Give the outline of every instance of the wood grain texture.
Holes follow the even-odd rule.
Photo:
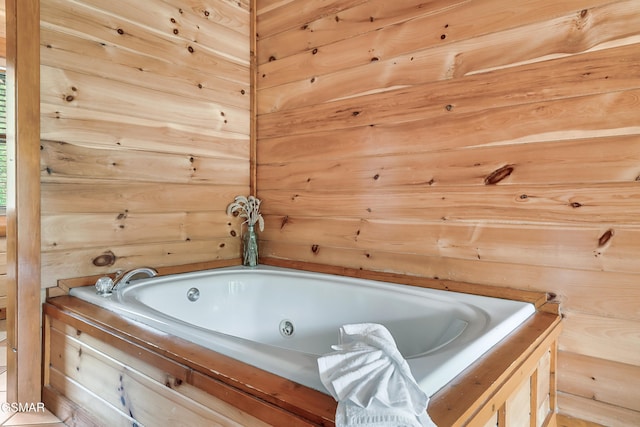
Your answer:
[[[100,347],[116,353],[130,359],[138,359],[134,365],[153,375],[164,372],[177,379],[182,379],[186,387],[192,385],[209,394],[208,401],[212,401],[212,396],[228,403],[237,416],[243,417],[247,422],[251,417],[243,413],[250,413],[260,417],[270,425],[308,426],[313,425],[333,425],[332,419],[335,412],[335,401],[330,396],[291,382],[285,379],[242,363],[179,338],[161,333],[151,328],[141,328],[140,323],[130,321],[124,318],[73,298],[63,297],[54,303],[58,308],[48,304],[44,311],[53,318],[60,320],[89,337],[81,339],[94,342],[98,339]],[[312,421],[303,418],[311,416]],[[79,399],[87,398],[80,394]],[[291,412],[281,408],[292,409]]]
[[[134,181],[176,183],[187,183],[229,185],[248,185],[248,162],[243,159],[232,159],[198,156],[187,154],[174,154],[133,151],[124,153],[118,150],[81,147],[66,143],[42,141],[41,157],[42,181],[63,182],[86,179],[89,173],[92,179],[105,179],[111,181]]]
[[[563,415],[558,415],[558,424],[557,422],[558,427],[604,427],[600,424],[593,422],[586,421],[582,419],[572,417]]]
[[[564,414],[568,417],[568,424],[563,424],[572,427],[588,427],[611,426],[635,426],[640,424],[640,412],[634,411],[620,406],[607,404],[599,401],[561,392],[558,397],[559,404]]]
[[[640,96],[640,10],[637,0],[518,1],[404,0],[292,1],[152,0],[143,6],[123,0],[42,1],[40,54],[42,59],[41,152],[43,286],[54,286],[58,279],[107,273],[119,266],[165,266],[239,257],[238,221],[228,221],[223,209],[235,195],[256,191],[262,199],[267,228],[260,236],[262,256],[351,268],[358,268],[553,293],[567,315],[567,327],[560,340],[561,354],[575,356],[575,366],[561,382],[560,412],[592,422],[636,421],[634,403],[611,391],[638,369],[638,300],[640,136],[637,113]],[[607,365],[593,400],[585,387],[595,359]],[[97,267],[92,262],[110,251],[115,264]]]
[[[343,8],[324,9],[325,2],[309,2],[303,18],[288,13],[291,1],[257,1],[258,194],[262,199],[267,227],[260,236],[263,257],[399,273],[550,292],[561,303],[567,325],[559,343],[563,353],[614,365],[599,380],[595,396],[586,396],[610,414],[598,422],[615,426],[615,404],[629,424],[638,408],[607,390],[630,388],[615,378],[634,375],[640,363],[640,321],[638,283],[640,142],[637,114],[640,95],[640,3],[631,0],[554,2],[546,0],[510,3],[500,0],[477,2],[450,1],[342,2]],[[578,363],[561,385],[560,413],[594,422],[593,411],[582,404],[586,390],[577,379],[593,370],[591,363]],[[504,410],[496,419],[505,420]]]
[[[319,189],[336,187],[358,191],[365,191],[373,185],[378,189],[389,187],[412,187],[421,192],[431,187],[463,185],[486,185],[485,181],[497,170],[508,169],[508,174],[499,183],[503,185],[520,185],[555,184],[559,182],[580,184],[635,181],[638,175],[637,165],[640,160],[640,140],[635,134],[586,139],[546,141],[532,144],[515,144],[484,146],[406,154],[377,155],[373,153],[349,158],[347,149],[333,151],[327,143],[324,156],[309,154],[309,158],[298,161],[291,157],[278,160],[277,155],[264,151],[265,161],[261,168],[262,190],[285,188],[293,190]],[[589,144],[590,150],[579,150],[585,144]],[[584,164],[593,165],[585,169]],[[266,185],[276,185],[272,189]]]
[[[47,277],[72,278],[111,273],[119,269],[128,270],[144,265],[165,266],[176,266],[218,260],[235,259],[240,251],[240,239],[236,237],[218,237],[213,239],[194,241],[183,241],[169,240],[165,242],[142,243],[125,245],[111,242],[107,245],[94,246],[77,249],[49,251],[42,254],[42,268],[52,272],[50,276],[43,278],[42,287],[54,287],[56,282]]]
[[[189,373],[186,367],[178,375],[174,375],[147,363],[142,362],[110,346],[97,342],[97,349],[93,344],[94,340],[84,334],[79,337],[74,337],[76,330],[72,328],[65,328],[56,320],[51,330],[51,386],[58,390],[65,391],[67,396],[84,406],[91,406],[93,413],[101,419],[122,419],[117,425],[125,425],[137,422],[154,425],[168,423],[174,425],[183,423],[189,425],[228,425],[232,427],[239,427],[248,425],[263,426],[267,425],[226,403],[210,397],[186,383]],[[103,390],[98,396],[89,390]]]
[[[259,113],[266,113],[363,95],[397,91],[410,86],[427,85],[437,98],[443,90],[455,100],[456,88],[476,83],[477,87],[470,95],[480,95],[488,86],[482,87],[478,83],[496,79],[492,84],[496,89],[509,84],[509,79],[515,72],[520,78],[528,100],[535,99],[536,94],[533,84],[530,89],[528,79],[546,79],[545,85],[537,88],[546,90],[546,97],[562,94],[561,86],[567,91],[566,79],[570,79],[573,85],[584,87],[585,91],[602,88],[604,84],[615,85],[614,80],[600,81],[610,67],[595,65],[588,73],[584,72],[584,61],[595,62],[608,58],[613,69],[620,68],[619,73],[632,64],[616,66],[616,52],[630,52],[633,48],[633,39],[628,39],[629,27],[615,25],[620,21],[630,21],[627,25],[639,25],[637,10],[627,8],[618,20],[609,20],[612,10],[596,11],[607,24],[615,27],[603,34],[601,39],[590,40],[584,49],[589,49],[588,53],[580,51],[573,55],[565,53],[574,49],[561,43],[576,24],[573,15],[549,28],[532,27],[524,31],[519,28],[506,34],[494,34],[457,45],[415,52],[399,57],[382,60],[376,57],[366,64],[338,72],[311,75],[291,76],[292,82],[264,82],[259,105]],[[504,49],[509,55],[492,56],[477,47],[484,45]],[[556,39],[536,39],[537,44],[531,46],[530,33],[553,35]],[[548,78],[549,69],[546,63],[551,57],[556,63],[552,80]],[[282,80],[287,73],[278,70],[275,75]],[[265,79],[270,75],[263,70],[259,77]],[[459,50],[453,63],[452,49]],[[365,81],[361,80],[363,74],[372,76]],[[616,72],[612,72],[610,78],[615,79]],[[289,67],[289,74],[297,68]],[[576,75],[582,76],[581,80],[576,81]]]
[[[41,327],[39,314],[41,307],[40,283],[42,275],[40,246],[41,228],[40,220],[41,188],[37,173],[39,161],[40,120],[39,86],[40,82],[39,55],[39,1],[29,0],[6,0],[7,50],[6,124],[7,220],[7,324],[7,350],[6,397],[7,402],[38,402],[41,396],[42,366]]]
[[[106,273],[143,264],[159,267],[235,258],[240,255],[237,220],[226,217],[225,208],[235,195],[249,193],[250,141],[250,15],[248,2],[175,0],[134,3],[124,0],[84,0],[71,3],[60,0],[41,1],[41,58],[42,138],[41,149],[42,215],[43,287],[54,286],[60,279]]]
[[[628,229],[617,230],[606,244],[600,246],[600,240],[607,231],[601,226],[585,227],[573,227],[553,225],[541,226],[486,223],[481,226],[462,221],[419,220],[400,222],[382,219],[354,219],[335,217],[324,218],[267,216],[266,221],[266,231],[261,234],[266,239],[277,239],[279,243],[303,244],[310,241],[323,248],[342,248],[389,252],[402,252],[419,253],[425,256],[481,260],[489,262],[514,263],[563,268],[569,258],[574,267],[586,270],[609,271],[640,273],[640,268],[632,262],[640,255],[633,244],[640,239],[640,230]]]
[[[323,45],[310,44],[313,37],[313,23],[296,30],[297,44],[307,43],[306,50],[290,55],[269,54],[260,61],[259,84],[268,87],[304,80],[313,83],[312,78],[321,81],[327,76],[349,73],[353,68],[370,66],[374,68],[385,67],[384,76],[367,78],[368,83],[382,82],[397,75],[409,76],[403,70],[427,65],[427,69],[419,74],[427,79],[440,80],[480,71],[506,67],[578,53],[612,41],[623,43],[628,36],[635,34],[630,27],[601,31],[619,19],[634,21],[638,19],[634,12],[637,7],[631,1],[611,6],[602,1],[583,2],[573,1],[551,6],[546,1],[528,2],[517,8],[505,8],[499,0],[478,4],[460,1],[432,2],[425,8],[414,10],[413,17],[379,28],[375,17],[369,32],[355,36],[345,34],[341,40],[341,31],[330,32],[336,39]],[[428,8],[440,6],[442,13],[428,13]],[[370,21],[371,17],[359,11],[361,20]],[[532,32],[539,33],[539,38],[528,37]],[[382,84],[376,90],[394,86]],[[425,63],[424,55],[429,57],[429,63]],[[609,20],[613,13],[618,19]],[[412,80],[419,78],[414,71]],[[363,81],[357,87],[369,84]],[[496,48],[500,50],[500,55],[495,54]],[[274,47],[280,43],[274,40]]]
[[[623,319],[607,318],[565,310],[564,327],[563,333],[560,343],[560,350],[626,364],[636,367],[640,366],[640,329],[637,321]],[[635,372],[631,368],[628,372]]]
[[[559,385],[565,392],[588,399],[593,399],[613,405],[625,407],[640,412],[640,390],[636,387],[625,387],[629,380],[640,377],[640,367],[569,352],[559,352]]]

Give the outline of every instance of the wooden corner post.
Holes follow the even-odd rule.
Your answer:
[[[41,302],[40,181],[40,19],[39,0],[6,0],[7,40],[7,160],[7,276],[8,280],[7,299],[7,402],[34,403],[41,402],[41,348],[40,325]]]

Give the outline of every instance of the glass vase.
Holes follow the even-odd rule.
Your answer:
[[[249,225],[247,231],[243,237],[243,265],[251,267],[254,267],[258,265],[258,248],[257,237],[253,225]]]

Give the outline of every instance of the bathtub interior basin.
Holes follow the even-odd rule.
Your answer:
[[[532,304],[521,302],[376,281],[265,266],[255,268],[233,267],[145,279],[133,282],[107,297],[97,295],[93,287],[73,288],[70,294],[170,334],[176,335],[226,355],[326,393],[318,375],[317,357],[331,351],[331,345],[338,343],[339,328],[346,323],[378,323],[384,325],[392,334],[400,352],[408,361],[414,377],[428,396],[433,394],[528,318],[536,310]]]

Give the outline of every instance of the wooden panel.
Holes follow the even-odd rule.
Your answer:
[[[498,415],[497,413],[482,427],[499,427],[498,420]]]
[[[447,1],[432,2],[426,7],[415,7],[417,2],[397,2],[400,7],[415,6],[411,15],[406,14],[402,22],[392,22],[394,17],[388,12],[389,25],[382,27],[377,23],[385,24],[385,16],[362,15],[367,10],[354,8],[353,15],[358,15],[359,21],[346,19],[339,27],[362,25],[362,21],[369,21],[369,32],[354,37],[343,30],[334,31],[335,36],[325,44],[315,42],[313,34],[315,22],[308,24],[308,28],[298,27],[292,32],[300,38],[293,47],[304,46],[304,51],[292,55],[272,53],[272,46],[265,46],[269,41],[259,44],[259,49],[267,50],[261,57],[261,76],[269,73],[280,84],[293,74],[312,76],[318,73],[324,74],[390,58],[386,69],[403,62],[399,55],[412,52],[413,56],[406,55],[406,59],[414,58],[424,49],[442,46],[449,49],[448,62],[444,67],[437,60],[437,70],[443,73],[451,72],[446,68],[466,63],[469,53],[458,47],[456,41],[471,39],[474,53],[485,61],[484,69],[500,65],[518,63],[536,58],[585,50],[600,42],[608,40],[607,36],[592,31],[603,26],[611,12],[588,8],[606,3],[602,1],[574,1],[552,6],[546,1],[529,2],[516,10],[504,9],[502,1],[496,0],[478,5]],[[620,13],[634,6],[629,2],[629,6],[619,6],[614,10]],[[260,24],[270,25],[264,21],[269,18],[258,14]],[[529,36],[532,32],[540,34],[534,41]],[[633,34],[633,30],[622,30],[624,34]],[[281,41],[274,37],[273,46]],[[621,37],[615,31],[612,38]],[[494,51],[499,51],[502,55],[495,55]],[[264,35],[261,25],[259,34]],[[266,76],[259,80],[262,85]],[[489,34],[481,39],[477,36]]]
[[[137,182],[126,185],[109,181],[95,180],[94,184],[87,181],[72,184],[58,183],[43,183],[43,213],[50,214],[81,213],[105,213],[118,212],[123,214],[136,212],[147,213],[197,211],[217,211],[224,213],[229,200],[233,200],[234,195],[242,192],[244,186],[220,186],[217,192],[212,192],[210,187],[206,185],[173,184]]]
[[[230,221],[224,210],[237,194],[249,193],[250,89],[250,16],[248,2],[169,0],[151,0],[143,5],[125,0],[84,0],[70,3],[60,0],[43,0],[41,9],[42,133],[41,179],[42,183],[42,213],[43,287],[54,286],[59,279],[109,273],[118,268],[130,268],[144,264],[157,267],[236,258],[240,255],[237,220]]]
[[[560,427],[604,427],[600,424],[596,423],[576,418],[559,414],[557,418],[558,418],[558,422],[557,426]]]
[[[203,14],[199,19],[187,12],[186,17],[184,11],[189,9],[188,1],[175,1],[176,8],[169,7],[165,2],[154,0],[156,13],[150,13],[126,2],[106,2],[102,0],[86,0],[74,3],[73,7],[69,7],[63,0],[48,0],[42,4],[43,26],[50,28],[57,28],[64,32],[84,34],[97,41],[165,59],[167,52],[171,52],[173,61],[196,69],[202,66],[217,70],[216,72],[231,80],[245,81],[242,76],[248,74],[248,50],[240,44],[221,43],[218,45],[206,35],[201,36],[206,40],[202,42],[195,41],[187,34],[197,30],[197,24],[210,29],[214,24],[217,29],[224,28],[212,23]],[[248,28],[248,14],[244,11],[244,24],[236,24],[239,14],[229,18],[226,26],[243,25]],[[237,41],[243,40],[248,44],[247,33],[244,38],[226,28],[225,33]],[[180,37],[180,31],[186,32],[188,37]],[[188,23],[197,19],[199,24]],[[234,8],[228,7],[227,14]],[[183,7],[183,14],[178,10]],[[209,35],[215,33],[208,30]],[[178,35],[173,31],[178,29]]]
[[[307,1],[303,4],[291,0],[274,2],[270,0],[258,1],[256,6],[261,25],[260,34],[264,36],[290,28],[293,26],[300,26],[328,14],[334,13],[360,3],[364,3],[367,0],[333,0],[323,1],[315,0]]]
[[[131,214],[119,212],[111,213],[54,215],[43,218],[43,226],[48,229],[47,237],[42,242],[42,247],[48,250],[62,250],[87,248],[86,235],[91,234],[92,238],[91,246],[97,247],[111,245],[146,244],[158,241],[173,242],[185,242],[207,240],[213,240],[217,238],[240,236],[239,221],[227,218],[220,212],[186,212],[150,214]]]
[[[357,191],[408,186],[424,189],[434,186],[474,185],[479,186],[486,185],[485,181],[496,171],[505,168],[508,174],[500,185],[522,185],[553,184],[558,182],[590,184],[609,182],[633,182],[638,175],[637,165],[640,160],[640,138],[636,135],[625,135],[599,138],[543,142],[532,144],[516,144],[503,146],[471,147],[465,149],[380,156],[373,152],[368,156],[348,158],[348,150],[333,150],[330,145],[325,145],[326,150],[323,156],[311,154],[301,161],[281,156],[268,150],[264,151],[265,162],[261,168],[261,179],[266,180],[261,190],[284,188],[292,190],[318,190],[335,187]],[[579,150],[587,142],[591,150]],[[593,164],[587,171],[584,167],[584,163]]]
[[[141,56],[134,51],[119,49],[115,46],[108,45],[61,32],[59,27],[42,27],[41,32],[41,52],[42,60],[51,66],[76,72],[89,72],[103,77],[191,98],[204,100],[215,99],[222,104],[240,107],[247,107],[249,102],[249,88],[247,82],[238,81],[237,77],[232,75],[233,80],[226,79],[215,72],[215,68],[195,69],[182,64],[170,63],[160,58],[147,55]],[[86,61],[86,56],[94,57],[91,62]],[[109,53],[109,57],[104,57],[105,50]],[[140,80],[141,74],[146,78]]]
[[[50,276],[43,278],[42,287],[56,286],[57,281],[50,278],[79,277],[114,272],[119,269],[127,270],[144,265],[151,265],[155,267],[183,265],[222,259],[232,259],[240,256],[240,239],[236,237],[223,237],[213,240],[150,243],[133,245],[114,245],[91,247],[73,250],[50,251],[43,253],[42,262],[43,268],[50,272]]]
[[[123,413],[104,401],[100,396],[83,387],[75,381],[69,379],[62,373],[54,368],[50,368],[50,373],[51,383],[53,390],[64,390],[65,396],[79,406],[90,408],[93,416],[87,420],[99,426],[103,425],[106,427],[106,423],[101,420],[109,420],[109,425],[126,427],[124,426],[130,425],[135,421],[130,417],[123,414]],[[64,412],[59,414],[59,418],[63,416]]]
[[[559,387],[567,393],[589,399],[593,399],[613,405],[621,406],[640,412],[640,387],[625,387],[634,378],[640,378],[640,367],[564,351],[559,353]]]
[[[536,425],[539,427],[541,426],[551,410],[551,406],[552,394],[549,390],[555,390],[556,388],[551,379],[551,352],[547,352],[540,360],[537,370],[535,392],[537,393],[535,401],[537,402],[537,408],[532,408],[537,411],[536,417],[537,421]]]
[[[311,423],[302,419],[310,417],[316,425],[331,424],[324,421],[333,418],[335,411],[335,401],[329,396],[244,364],[222,355],[211,351],[177,337],[168,335],[126,319],[88,303],[69,297],[60,297],[51,302],[58,306],[45,305],[45,312],[53,318],[62,320],[80,331],[96,337],[125,352],[155,365],[159,364],[164,367],[178,363],[203,373],[211,380],[203,382],[199,376],[187,376],[186,380],[198,387],[244,411],[259,416],[264,416],[265,421],[273,425],[307,426]]]
[[[536,224],[545,223],[565,223],[568,228],[576,224],[601,224],[604,228],[609,224],[637,226],[640,222],[637,215],[633,215],[633,208],[637,202],[637,183],[629,183],[617,185],[602,184],[577,188],[571,185],[541,186],[486,186],[481,189],[462,187],[441,189],[437,187],[425,189],[418,192],[403,188],[359,193],[356,199],[350,191],[311,191],[267,190],[262,193],[269,202],[267,213],[287,216],[338,217],[372,219],[393,218],[397,221],[413,222],[417,220],[442,221],[472,221],[483,224],[494,221],[498,223],[521,222]]]
[[[629,27],[621,27],[602,34],[602,39],[589,41],[595,45],[599,42],[608,42],[608,49],[591,53],[564,57],[557,51],[572,48],[559,46],[575,23],[573,14],[559,22],[551,22],[551,28],[542,28],[538,25],[524,31],[521,27],[509,33],[492,34],[463,44],[411,53],[401,57],[374,61],[358,67],[327,75],[291,76],[294,82],[270,86],[271,81],[261,82],[258,112],[262,114],[308,106],[361,95],[367,100],[386,97],[385,93],[407,95],[407,85],[415,95],[427,101],[446,99],[457,108],[470,104],[476,107],[484,106],[482,94],[487,94],[484,102],[494,97],[505,103],[505,96],[500,94],[518,75],[525,95],[512,96],[509,101],[514,103],[571,96],[569,89],[573,87],[582,94],[611,90],[617,86],[637,87],[632,76],[623,74],[634,67],[630,64],[620,64],[616,58],[629,56],[634,57],[637,50],[626,37],[630,34]],[[637,8],[629,7],[618,19],[634,26],[640,25]],[[515,55],[489,56],[479,45],[485,45],[511,52]],[[550,34],[558,40],[535,40],[541,43],[530,47],[530,33]],[[554,60],[553,72],[545,62],[552,55],[561,57]],[[462,97],[461,89],[470,85],[477,88]],[[589,74],[584,74],[585,60],[594,65]],[[615,14],[609,7],[597,12],[603,16]],[[275,79],[281,79],[288,74],[284,70],[275,73]],[[259,75],[264,79],[270,76],[266,70],[260,70]],[[545,80],[544,94],[539,93],[543,88],[534,84]],[[460,50],[452,64],[452,49]],[[429,90],[429,95],[421,95],[423,88]],[[362,76],[367,74],[374,76],[363,81]],[[426,71],[416,74],[416,67]],[[528,62],[514,67],[510,64]],[[291,67],[292,72],[299,72],[297,68]],[[303,91],[305,96],[294,96]],[[532,51],[521,48],[528,45]],[[453,76],[461,77],[450,82]],[[276,61],[261,68],[267,68]],[[576,81],[576,75],[583,77]],[[611,25],[619,21],[611,20]]]
[[[7,190],[6,206],[7,222],[7,277],[8,283],[7,306],[7,348],[13,351],[7,351],[6,402],[38,402],[41,394],[41,329],[40,320],[41,298],[40,285],[42,274],[40,268],[40,246],[41,228],[40,223],[41,191],[38,176],[40,129],[39,87],[40,83],[39,56],[39,27],[40,5],[38,0],[6,0],[7,56],[6,118]]]
[[[505,405],[506,409],[506,426],[525,426],[529,425],[530,415],[530,381],[524,381],[507,401]]]
[[[168,1],[154,0],[147,0],[144,4],[138,3],[132,4],[127,1],[104,2],[103,0],[83,0],[86,5],[96,7],[109,14],[116,15],[123,13],[122,7],[127,6],[126,16],[130,17],[141,27],[152,28],[157,32],[161,32],[174,38],[193,42],[212,52],[231,61],[248,63],[250,53],[246,48],[246,43],[249,32],[248,9],[237,2],[219,1],[198,2],[179,0]]]
[[[560,343],[560,350],[632,365],[636,367],[640,366],[640,322],[621,319],[607,318],[569,311],[564,311],[564,328]]]
[[[331,397],[243,364],[178,338],[161,333],[72,297],[66,296],[47,301],[44,312],[52,319],[49,323],[58,331],[64,331],[65,340],[70,341],[69,361],[53,361],[54,367],[67,363],[70,377],[86,377],[87,364],[95,363],[92,355],[106,352],[119,361],[132,361],[132,365],[124,368],[123,376],[154,378],[179,392],[187,384],[193,384],[222,399],[250,412],[273,425],[307,426],[312,425],[333,425],[335,403]],[[481,421],[474,417],[479,405],[483,407],[482,424],[495,416],[495,407],[502,404],[518,385],[526,381],[557,338],[560,330],[559,316],[546,313],[538,313],[525,322],[523,326],[482,357],[463,374],[459,376],[432,398],[429,409],[438,425],[477,425]],[[120,406],[119,391],[111,389],[106,395],[115,399],[115,406]],[[81,353],[77,348],[78,344],[92,348]],[[260,399],[253,399],[247,408],[247,393]],[[57,350],[51,352],[51,358],[56,359]],[[112,366],[116,361],[103,361]],[[110,370],[107,365],[100,375]],[[59,336],[64,335],[54,331]]]
[[[473,418],[474,422],[483,424],[497,415],[498,425],[514,426],[525,425],[530,425],[530,379],[536,370],[540,360],[552,345],[551,337],[547,337],[544,343],[538,343],[530,359],[521,361],[516,365],[511,365],[516,368],[507,376],[501,376],[502,387],[489,397],[482,406],[476,410]],[[445,425],[455,425],[451,417],[442,414],[442,419],[438,421]],[[482,375],[475,374],[475,386],[482,386]],[[458,397],[461,401],[467,399],[462,395],[466,392],[460,389]],[[455,379],[444,390],[457,387]],[[544,421],[548,422],[554,419],[552,415]],[[438,401],[440,397],[440,392],[433,400]],[[447,407],[451,408],[452,404],[448,402]],[[455,399],[456,405],[461,402]],[[508,408],[512,406],[512,411]],[[438,406],[438,411],[442,410]]]
[[[188,154],[172,154],[135,151],[124,152],[111,149],[104,149],[81,147],[66,143],[58,142],[42,141],[41,162],[43,182],[67,182],[74,179],[81,179],[89,175],[93,179],[107,179],[111,181],[130,181],[190,183],[229,185],[248,185],[248,163],[247,159],[223,159],[212,157],[201,157]]]
[[[84,409],[84,407],[72,401],[59,393],[50,386],[43,387],[43,396],[42,401],[45,402],[47,409],[56,414],[59,419],[64,420],[65,426],[74,427],[80,427],[89,425],[100,426],[100,421],[96,419]],[[88,407],[92,407],[96,402],[96,396],[83,393],[83,399],[90,400]],[[78,393],[74,389],[75,384],[70,383],[68,389],[69,394]],[[116,423],[117,418],[114,410],[110,414]]]
[[[113,114],[120,114],[124,111],[136,117],[161,123],[174,123],[196,128],[201,127],[205,128],[210,127],[222,131],[248,134],[248,126],[249,114],[248,110],[232,106],[224,106],[212,100],[208,101],[196,100],[111,80],[107,86],[103,85],[104,78],[49,67],[42,65],[42,102],[56,107],[69,106],[80,108],[93,112],[94,116],[99,117],[102,113]]]
[[[287,216],[283,223],[282,217],[267,216],[266,221],[266,231],[261,235],[270,240],[277,240],[281,243],[302,244],[307,240],[320,247],[334,247],[377,251],[394,252],[401,247],[403,252],[420,253],[426,256],[439,256],[451,258],[478,259],[495,262],[507,262],[545,266],[563,267],[569,259],[574,267],[586,270],[640,272],[640,266],[632,262],[640,256],[640,249],[633,246],[640,238],[640,230],[625,229],[615,233],[615,238],[600,247],[598,242],[606,231],[600,226],[589,227],[547,226],[535,226],[492,224],[479,225],[453,221],[425,222],[418,220],[396,223],[391,220],[377,219],[316,218]],[[587,252],[582,249],[590,246],[595,248]]]
[[[197,155],[248,160],[247,152],[249,139],[247,135],[220,131],[215,129],[206,129],[158,123],[152,120],[146,120],[122,114],[101,113],[97,116],[93,112],[81,110],[70,106],[58,106],[42,104],[43,139],[61,141],[76,145],[106,147],[114,149],[126,148],[171,153]]]
[[[467,92],[461,93],[459,98],[451,97],[433,98],[427,87],[412,93],[408,88],[367,98],[366,102],[358,98],[264,115],[258,122],[258,133],[265,138],[275,138],[285,133],[289,135],[300,135],[321,131],[333,137],[344,129],[371,127],[375,133],[378,127],[391,125],[392,130],[400,130],[398,137],[405,143],[385,145],[383,149],[388,154],[398,153],[401,146],[404,152],[431,151],[481,145],[485,143],[499,144],[533,142],[552,138],[552,140],[638,133],[633,113],[638,107],[638,89],[608,94],[597,94],[530,103],[514,102],[505,90],[503,100],[494,94],[484,92],[486,97],[475,99]],[[429,134],[429,144],[425,144],[419,133]],[[565,128],[569,118],[577,131]],[[424,116],[430,117],[437,125],[424,121]],[[471,134],[468,129],[472,127],[478,129]],[[412,122],[419,122],[410,128],[406,127]],[[581,112],[580,116],[573,115],[576,110]],[[495,127],[502,127],[500,132],[495,132]],[[359,129],[360,133],[366,136],[367,132]],[[617,124],[612,131],[612,123]]]
[[[51,332],[52,372],[52,387],[64,392],[68,388],[67,384],[72,383],[89,394],[98,390],[102,406],[118,408],[119,418],[127,420],[132,413],[136,420],[145,424],[178,423],[174,416],[181,416],[179,422],[184,422],[190,425],[202,425],[207,424],[231,426],[256,425],[261,426],[265,424],[225,403],[197,391],[180,379],[172,377],[158,368],[136,360],[122,352],[115,351],[109,346],[98,342],[98,349],[87,343],[81,342],[64,333],[64,326],[57,322]],[[201,400],[201,406],[192,401],[194,394]],[[79,394],[70,394],[75,401]],[[92,339],[83,340],[95,343]],[[189,418],[184,418],[187,413]]]
[[[611,405],[595,400],[560,392],[558,398],[560,409],[564,415],[582,420],[589,421],[584,425],[580,421],[570,424],[571,427],[579,426],[594,427],[594,425],[613,426],[633,426],[640,425],[640,412],[635,411],[616,405]]]
[[[283,261],[292,260],[550,292],[567,315],[567,328],[560,341],[560,349],[589,359],[602,358],[618,366],[640,367],[638,260],[640,255],[638,177],[640,131],[637,118],[639,91],[640,4],[634,0],[557,2],[542,0],[513,4],[503,0],[417,2],[412,0],[344,2],[335,10],[333,2],[309,1],[300,15],[291,14],[292,1],[257,1],[257,176],[267,227],[260,237],[262,255]],[[592,396],[597,404],[615,404],[610,390],[622,386],[621,395],[630,387],[608,372]],[[587,364],[578,364],[571,381],[563,380],[566,395],[587,393],[574,377],[591,375]],[[536,394],[538,424],[548,408],[555,409],[555,398]],[[634,404],[621,398],[621,411],[638,411]],[[588,421],[592,410],[585,410],[583,418]],[[575,411],[566,414],[581,418]]]
[[[7,294],[7,290],[8,282],[6,274],[4,275],[0,275],[0,296],[5,296],[5,298]]]

